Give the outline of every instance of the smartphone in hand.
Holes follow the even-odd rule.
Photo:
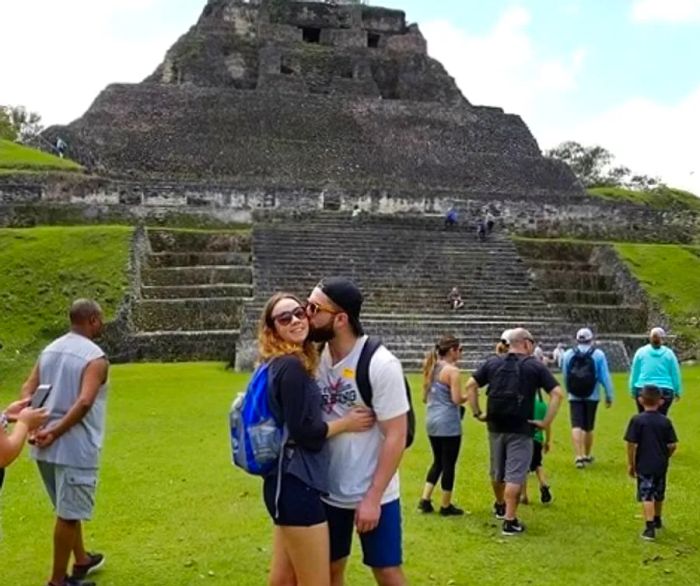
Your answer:
[[[43,407],[47,400],[52,388],[52,384],[40,384],[37,388],[31,398],[30,407],[35,408],[39,408]]]

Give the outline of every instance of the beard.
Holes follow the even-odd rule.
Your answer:
[[[319,327],[311,327],[309,332],[308,339],[313,342],[322,343],[328,342],[334,338],[335,334],[333,326],[333,322],[332,321],[327,324],[323,326]]]

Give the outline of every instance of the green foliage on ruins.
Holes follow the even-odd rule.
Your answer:
[[[127,260],[132,229],[128,227],[102,226],[98,227],[47,227],[23,229],[0,229],[0,311],[2,315],[0,334],[0,384],[13,366],[34,359],[34,353],[45,343],[67,329],[67,310],[71,301],[80,297],[92,297],[101,303],[108,319],[114,317],[127,286]]]
[[[4,139],[0,139],[0,173],[19,171],[69,171],[74,172],[81,171],[82,167],[76,163],[70,160],[61,158],[45,152],[18,144]]]
[[[492,497],[488,476],[487,435],[484,426],[467,416],[454,497],[469,514],[456,519],[416,513],[416,504],[431,460],[417,375],[410,376],[418,420],[416,442],[404,455],[401,467],[405,570],[411,584],[419,586],[522,584],[580,585],[698,584],[700,536],[692,513],[700,508],[700,461],[696,447],[700,441],[697,415],[700,410],[700,366],[682,368],[687,393],[671,413],[681,444],[670,465],[664,529],[653,544],[638,538],[643,526],[633,480],[626,476],[623,436],[626,423],[635,410],[627,391],[626,374],[613,375],[616,397],[612,409],[600,409],[596,431],[595,465],[582,471],[574,467],[566,406],[554,422],[552,450],[543,458],[555,498],[550,506],[541,505],[533,476],[529,490],[534,502],[518,511],[529,531],[519,538],[504,538],[491,512]],[[257,586],[267,583],[273,528],[261,499],[261,480],[232,467],[225,419],[233,396],[243,390],[250,375],[228,372],[221,363],[116,365],[112,368],[106,436],[95,518],[85,527],[87,544],[107,554],[106,568],[95,577],[99,585],[120,586],[139,584],[166,586],[216,585]],[[8,472],[2,498],[4,535],[0,545],[4,585],[40,584],[50,569],[53,514],[34,464],[22,457]],[[373,584],[368,568],[363,567],[357,540],[348,568],[348,586]],[[6,404],[17,392],[20,376],[0,389],[0,404]]]
[[[621,187],[596,187],[588,189],[588,193],[597,197],[613,201],[648,205],[655,208],[663,208],[684,209],[700,211],[700,197],[689,192],[662,185],[656,188],[648,190],[634,190]]]
[[[700,342],[700,259],[697,248],[668,245],[618,243],[616,249],[650,296],[670,318],[674,333],[680,334],[696,343]]]

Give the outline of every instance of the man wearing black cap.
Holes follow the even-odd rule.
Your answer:
[[[372,356],[369,366],[369,380],[372,391],[372,407],[378,423],[368,432],[343,434],[328,440],[330,454],[329,493],[325,499],[330,534],[332,586],[343,586],[345,568],[351,548],[353,528],[357,528],[363,551],[363,562],[372,569],[376,582],[381,586],[402,586],[406,584],[402,569],[401,525],[398,468],[406,444],[408,403],[401,364],[385,347],[380,346]],[[356,382],[357,363],[367,340],[359,319],[363,298],[356,285],[345,278],[328,278],[318,284],[310,294],[307,307],[311,327],[310,338],[327,344],[322,353],[317,377],[324,403],[323,408],[327,420],[337,420],[355,406],[365,406]]]

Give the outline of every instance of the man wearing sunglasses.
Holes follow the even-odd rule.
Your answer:
[[[531,334],[524,328],[516,328],[508,332],[508,354],[491,357],[477,369],[467,383],[469,402],[474,418],[487,423],[489,434],[492,485],[495,497],[494,512],[496,518],[503,519],[502,534],[508,536],[521,534],[526,528],[517,518],[517,510],[520,493],[529,471],[533,453],[533,436],[536,428],[547,429],[559,410],[563,395],[559,384],[545,365],[531,356],[536,344]],[[541,387],[551,396],[544,420],[533,421],[536,394]],[[489,384],[487,411],[486,415],[480,409],[478,395],[479,388]]]
[[[344,585],[344,573],[351,547],[353,528],[357,528],[363,551],[363,562],[372,569],[376,582],[381,586],[402,586],[406,584],[402,569],[401,519],[400,512],[398,466],[406,444],[408,403],[401,363],[385,347],[380,346],[372,356],[369,365],[369,379],[372,391],[372,407],[378,423],[367,432],[342,434],[328,440],[330,454],[329,495],[325,500],[330,534],[332,586]],[[358,362],[367,339],[359,319],[363,298],[356,285],[345,278],[328,278],[315,287],[308,298],[307,311],[311,325],[310,339],[326,343],[322,353],[317,377],[324,404],[323,409],[328,421],[342,417],[355,406],[365,406],[356,381]]]

